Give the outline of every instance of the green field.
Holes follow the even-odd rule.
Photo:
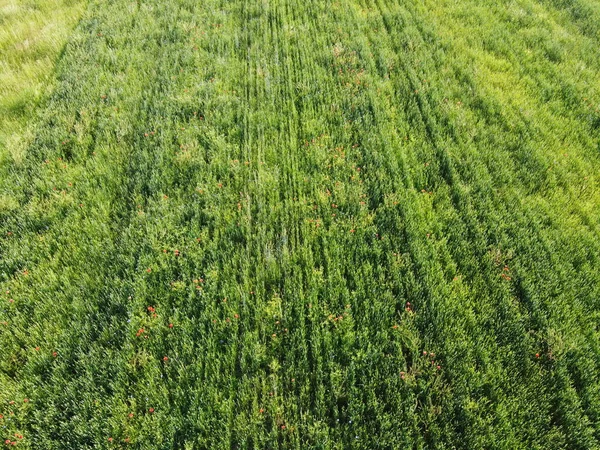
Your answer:
[[[600,0],[425,0],[416,3],[397,0],[140,0],[82,1],[0,0],[0,419],[0,446],[35,449],[600,449]]]
[[[81,15],[84,5],[83,0],[0,0],[0,166],[21,159],[33,136],[29,127],[38,107],[54,86],[54,65],[72,28]]]

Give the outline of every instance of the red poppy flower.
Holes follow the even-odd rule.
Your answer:
[[[168,361],[169,358],[166,356],[164,356],[163,359],[163,361],[166,361],[164,362]]]
[[[149,408],[149,413],[154,413],[154,408]]]

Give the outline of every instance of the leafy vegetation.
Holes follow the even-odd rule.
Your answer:
[[[8,149],[10,153],[0,152],[0,163],[6,163],[13,159],[21,158],[24,150],[30,141],[31,136],[26,127],[34,115],[36,108],[48,95],[53,85],[50,81],[53,74],[52,70],[70,32],[83,11],[84,3],[79,0],[32,0],[28,1],[16,0],[0,0],[0,150]]]
[[[90,3],[61,55],[50,99],[26,123],[33,131],[21,157],[11,159],[0,182],[0,420],[2,441],[23,448],[286,448],[345,449],[426,448],[598,448],[600,444],[600,217],[599,213],[600,115],[598,8],[594,1],[430,1],[414,4],[388,0],[115,1]]]

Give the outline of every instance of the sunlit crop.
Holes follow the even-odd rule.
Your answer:
[[[401,449],[416,448],[591,449],[600,447],[600,38],[600,10],[594,0],[557,1],[240,0],[113,0],[57,3],[71,19],[56,26],[65,48],[46,57],[39,93],[27,100],[12,86],[10,102],[0,99],[0,110],[11,113],[0,125],[0,439],[0,446],[30,449]],[[5,23],[19,24],[28,17],[22,9],[7,23],[6,7],[33,7],[38,1],[0,2],[1,46]],[[2,46],[2,61],[18,61],[18,45]]]

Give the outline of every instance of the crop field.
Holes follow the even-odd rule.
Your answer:
[[[15,159],[19,160],[30,142],[32,135],[28,127],[35,115],[36,108],[53,87],[53,66],[63,47],[71,29],[81,15],[84,4],[81,0],[0,0],[0,164],[4,165]]]
[[[596,0],[93,0],[0,0],[0,447],[30,449],[600,449],[600,2]]]

